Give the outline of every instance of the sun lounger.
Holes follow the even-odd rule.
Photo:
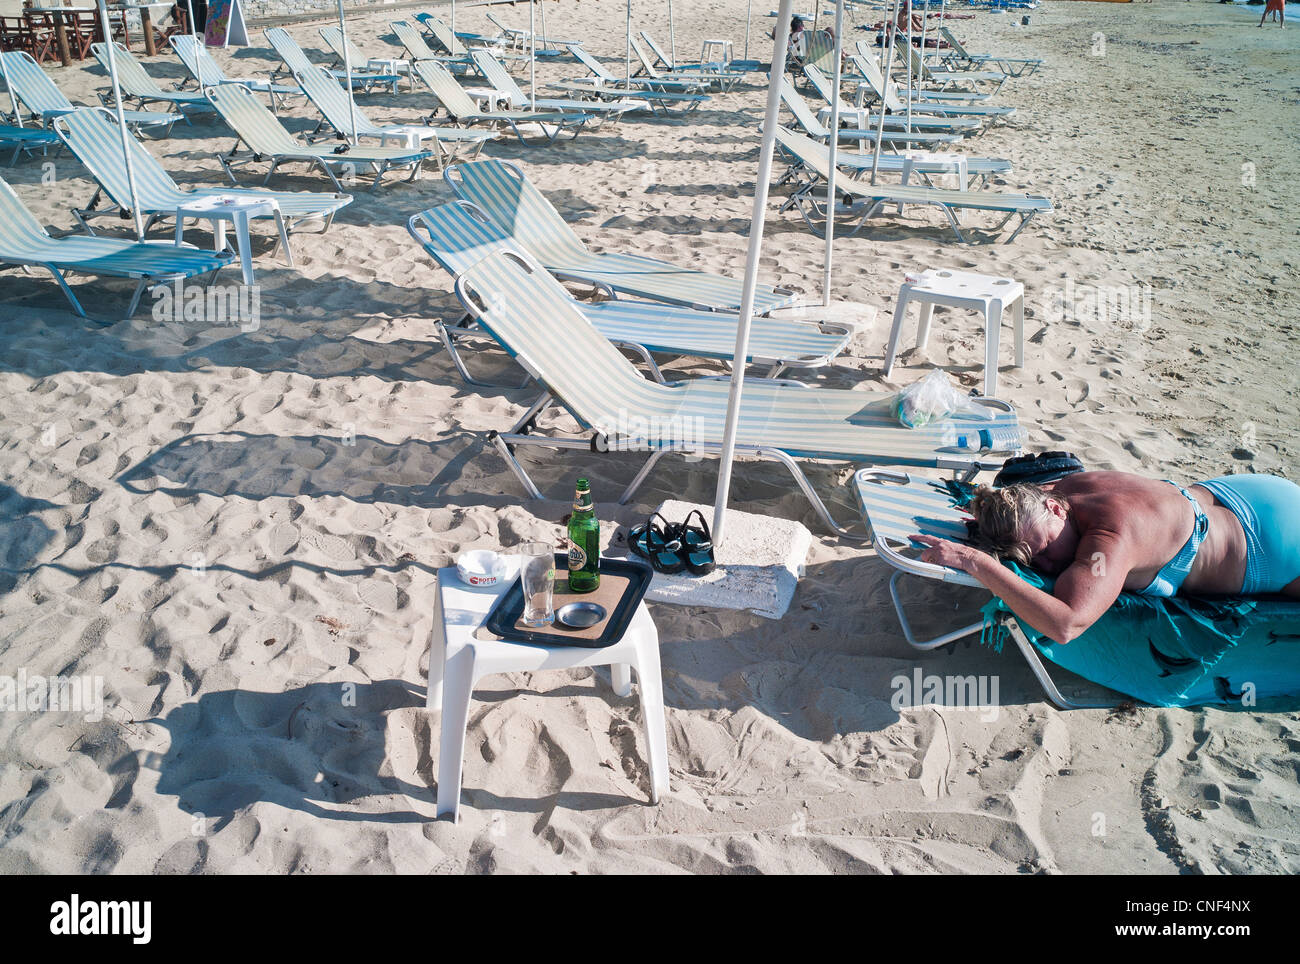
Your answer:
[[[867,143],[874,144],[878,139],[891,145],[952,143],[961,140],[964,134],[950,130],[908,131],[904,129],[906,117],[900,121],[886,116],[883,128],[851,128],[841,127],[838,132],[838,142],[856,142],[864,148]],[[816,115],[803,97],[795,89],[790,81],[783,79],[780,94],[782,101],[794,116],[800,127],[812,138],[827,144],[831,133],[829,127]]]
[[[660,73],[637,40],[633,37],[630,42],[632,50],[641,66],[633,76],[647,78],[651,80],[679,80],[696,86],[688,89],[728,91],[745,76],[741,73],[719,71],[697,72],[675,71],[666,74]]]
[[[0,125],[0,147],[6,149],[12,145],[14,151],[7,165],[12,167],[17,161],[19,154],[24,151],[30,153],[39,149],[44,157],[51,146],[58,148],[61,143],[54,132],[46,128],[38,128]]]
[[[471,55],[474,66],[493,89],[500,93],[502,102],[516,109],[533,106],[545,110],[575,111],[592,114],[601,120],[608,118],[616,122],[629,110],[650,110],[648,102],[624,96],[616,101],[604,101],[546,98],[537,98],[535,102],[531,101],[493,54],[485,50],[476,50]]]
[[[539,135],[544,143],[554,142],[566,130],[574,139],[589,122],[597,118],[591,113],[550,111],[508,110],[482,111],[443,65],[435,61],[416,61],[414,65],[417,75],[433,91],[443,108],[455,123],[467,125],[481,123],[489,124],[495,130],[509,128],[522,144],[529,145]]]
[[[181,189],[157,160],[142,144],[133,138],[127,141],[131,147],[135,194],[146,232],[157,220],[174,219],[178,207],[204,197],[255,197],[275,200],[288,232],[303,222],[321,221],[323,231],[328,229],[336,212],[353,201],[350,195],[303,192],[278,192],[252,189],[210,188]],[[128,185],[120,139],[113,116],[103,109],[79,111],[55,120],[55,129],[62,140],[87,169],[99,185],[90,203],[83,209],[73,209],[74,216],[93,234],[90,222],[93,218],[107,216],[128,217],[131,213],[131,191]]]
[[[942,210],[958,240],[967,242],[956,214],[961,209],[996,211],[1006,216],[992,229],[995,233],[1013,217],[1020,217],[1019,224],[1006,240],[1009,244],[1038,212],[1051,211],[1051,202],[1045,197],[1021,194],[959,190],[955,191],[917,185],[872,184],[845,176],[836,179],[836,189],[854,204],[853,213],[861,212],[858,223],[848,234],[855,234],[868,219],[890,204],[918,204],[936,206]],[[777,142],[799,161],[802,182],[781,208],[797,207],[812,231],[818,232],[813,216],[826,218],[824,184],[829,175],[829,156],[826,146],[779,126],[776,135]]]
[[[672,79],[657,80],[646,78],[620,78],[613,74],[583,48],[579,46],[570,48],[570,52],[577,61],[588,70],[592,76],[572,79],[566,83],[582,86],[589,86],[609,90],[617,89],[638,91],[637,97],[653,92],[662,98],[669,97],[679,103],[698,105],[710,99],[706,96],[695,92],[702,88],[698,82]]]
[[[1014,114],[1015,107],[963,102],[955,103],[919,98],[914,95],[912,106],[913,119],[918,114],[943,117],[973,117],[988,118],[996,122]],[[882,74],[872,61],[865,58],[856,58],[864,71],[862,83],[892,114],[906,116],[907,104],[894,85],[886,85]]]
[[[337,78],[345,64],[345,51],[354,72],[354,86],[360,84],[369,89],[372,83],[386,84],[391,83],[394,94],[398,92],[398,83],[401,77],[407,78],[409,89],[413,89],[410,61],[403,58],[378,58],[368,57],[355,46],[350,38],[345,38],[338,25],[329,25],[319,29],[318,33],[329,49],[334,59],[330,66]],[[363,72],[359,80],[355,73],[360,68]]]
[[[990,116],[960,117],[928,114],[915,105],[910,119],[904,107],[900,112],[891,103],[884,105],[886,113],[885,120],[886,126],[901,126],[919,130],[946,131],[968,134],[978,133]],[[868,108],[845,102],[841,96],[840,105],[840,122],[851,121],[861,128],[876,127],[880,120],[879,113],[880,107]],[[814,66],[809,65],[804,68],[804,74],[828,106],[822,112],[827,113],[835,100],[831,89],[831,81]]]
[[[741,297],[741,281],[637,255],[619,254],[596,254],[589,251],[545,197],[528,181],[518,167],[492,158],[449,166],[443,175],[459,198],[475,203],[496,223],[508,231],[511,239],[560,279],[598,286],[616,294],[708,310],[738,310]],[[759,284],[755,290],[754,311],[757,316],[794,303],[795,291]]]
[[[726,377],[693,379],[666,385],[647,380],[571,303],[561,285],[534,263],[500,251],[486,257],[457,277],[455,293],[472,316],[545,390],[510,430],[489,437],[533,498],[541,495],[515,454],[522,445],[601,451],[606,448],[647,453],[647,459],[618,501],[629,499],[662,456],[672,450],[696,457],[720,454],[731,379]],[[735,452],[739,455],[773,459],[786,466],[823,521],[835,532],[850,534],[836,522],[797,462],[801,459],[880,462],[892,465],[925,465],[949,468],[969,475],[988,464],[996,465],[1019,448],[1019,430],[1011,407],[995,399],[979,399],[995,416],[989,421],[963,417],[997,429],[1015,448],[1006,452],[952,453],[944,446],[941,426],[904,429],[892,413],[892,397],[850,390],[818,389],[780,380],[749,380],[742,395]],[[553,404],[561,405],[579,423],[581,437],[535,435],[538,416]]]
[[[463,150],[471,151],[470,156],[476,156],[486,141],[496,138],[494,133],[423,125],[375,125],[354,101],[350,105],[348,92],[336,82],[325,68],[310,64],[305,72],[294,71],[294,77],[309,101],[324,118],[313,133],[307,135],[309,140],[332,136],[348,141],[358,138],[378,139],[382,146],[391,143],[400,144],[410,150],[422,150],[427,142],[439,165],[454,158]]]
[[[411,22],[399,20],[389,23],[404,52],[408,55],[411,62],[423,60],[433,60],[441,63],[454,73],[465,73],[471,69],[471,62],[467,51],[459,55],[446,55],[438,53],[428,46],[424,36]]]
[[[570,298],[573,305],[610,341],[641,356],[658,382],[664,380],[650,352],[665,352],[728,360],[734,357],[738,318],[734,313],[697,311],[693,309],[631,300],[609,300],[587,303]],[[465,201],[458,201],[411,216],[407,229],[433,259],[454,278],[492,252],[508,252],[532,260],[516,243],[478,207]],[[810,324],[755,318],[751,328],[748,363],[767,367],[766,377],[774,377],[790,367],[817,368],[831,363],[846,347],[855,330],[842,326]],[[468,382],[482,384],[470,376],[456,347],[456,341],[477,329],[462,323],[450,327],[436,320],[437,329],[456,367]]]
[[[270,168],[263,183],[267,183],[280,165],[285,163],[302,162],[319,167],[341,192],[345,189],[334,171],[339,170],[348,179],[368,169],[374,172],[373,190],[377,190],[384,173],[391,169],[410,168],[408,181],[416,180],[421,162],[435,155],[431,151],[343,144],[336,148],[306,146],[299,143],[248,88],[233,83],[221,86],[205,88],[205,95],[236,135],[236,143],[228,153],[218,156],[232,182],[238,182],[233,168],[263,161],[270,161]]]
[[[0,264],[44,268],[50,272],[78,315],[87,316],[65,279],[65,273],[78,272],[100,276],[135,279],[137,284],[125,318],[133,315],[144,291],[151,285],[215,273],[234,259],[232,254],[208,252],[174,245],[134,242],[111,238],[75,236],[56,239],[35,219],[6,182],[0,179]]]
[[[212,109],[200,92],[165,91],[145,70],[142,64],[120,43],[114,42],[114,62],[121,91],[126,98],[136,101],[141,108],[151,103],[164,103],[175,107],[189,124],[189,113],[210,113]],[[107,72],[107,47],[103,42],[91,44],[91,51]],[[101,94],[101,100],[107,105],[107,94]]]
[[[239,85],[268,95],[273,110],[278,110],[281,98],[300,94],[296,87],[275,84],[269,80],[258,78],[228,78],[197,35],[185,34],[174,34],[169,39],[169,43],[190,75],[189,79],[202,88],[233,84]]]
[[[308,72],[316,67],[295,39],[282,27],[272,27],[264,31],[264,35],[281,60],[283,65],[271,74],[271,81],[276,80],[283,71],[291,75],[296,71]],[[369,70],[362,59],[352,64],[352,84],[354,91],[359,87],[367,92],[376,84],[389,85],[396,94],[399,77],[396,73]],[[346,84],[346,71],[328,68],[330,75],[341,84]]]
[[[1042,63],[1042,59],[1030,58],[1009,58],[988,54],[973,54],[968,52],[947,26],[940,26],[939,31],[951,48],[944,58],[946,64],[959,69],[976,69],[992,66],[1009,76],[1016,77],[1033,73]]]
[[[920,89],[914,89],[914,93],[954,99],[987,100],[1000,90],[1008,80],[1008,75],[1000,71],[969,71],[959,72],[945,69],[937,71],[926,63],[921,53],[914,48],[908,46],[899,49],[907,58],[909,70]],[[969,86],[980,83],[991,83],[997,85],[989,92],[974,92],[969,90]],[[859,54],[877,63],[874,55],[864,43],[858,42]],[[965,85],[967,92],[963,93],[958,85]]]
[[[68,100],[37,62],[25,51],[0,51],[14,100],[15,113],[23,106],[46,127],[54,118],[80,109]],[[132,110],[123,112],[126,122],[133,129],[166,127],[168,131],[181,114],[172,112],[164,113]]]
[[[467,60],[472,50],[460,41],[466,39],[473,43],[498,49],[503,45],[504,40],[460,33],[454,34],[442,20],[424,12],[415,17],[428,35],[451,56]],[[501,56],[516,60],[528,60],[526,56],[514,55],[502,52]]]
[[[557,40],[542,34],[538,34],[534,45],[533,34],[526,30],[509,27],[502,23],[489,9],[484,11],[489,21],[502,31],[502,36],[513,45],[515,49],[522,52],[531,49],[530,44],[535,47],[537,56],[550,58],[564,56],[565,52],[564,48],[582,44],[579,40]]]

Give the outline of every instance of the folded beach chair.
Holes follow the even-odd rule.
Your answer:
[[[330,66],[336,78],[344,75],[345,51],[353,71],[353,87],[361,86],[368,90],[376,84],[385,85],[391,84],[393,93],[398,93],[398,83],[403,76],[407,79],[409,89],[414,89],[409,60],[402,58],[376,58],[367,56],[356,47],[350,38],[345,38],[338,24],[321,27],[318,32],[334,59]]]
[[[948,43],[950,48],[944,57],[945,63],[956,69],[978,69],[991,66],[1010,76],[1015,77],[1033,73],[1042,63],[1042,59],[1030,58],[1009,58],[988,54],[973,54],[968,52],[947,26],[939,26],[940,33]]]
[[[729,90],[744,77],[744,73],[719,71],[697,72],[675,71],[665,74],[657,70],[653,62],[647,55],[641,45],[635,38],[631,38],[630,43],[635,56],[640,63],[640,67],[633,76],[647,78],[653,80],[679,80],[696,86],[687,89],[712,90],[725,91]]]
[[[972,117],[946,116],[928,113],[915,104],[909,121],[904,104],[901,113],[892,102],[884,105],[886,126],[909,126],[914,129],[921,130],[959,132],[968,135],[978,133],[990,117],[986,115]],[[872,128],[880,122],[879,107],[868,108],[848,103],[841,96],[840,103],[840,115],[842,122],[851,121],[859,127]],[[828,106],[821,113],[827,113],[834,102],[831,81],[814,66],[810,65],[804,67],[804,74]]]
[[[534,104],[490,51],[476,49],[471,56],[474,66],[492,88],[500,94],[502,102],[516,109],[532,106],[545,110],[575,111],[592,114],[600,121],[608,118],[613,122],[619,121],[626,112],[633,110],[650,110],[650,105],[646,101],[625,97],[612,101],[537,98]]]
[[[144,291],[154,285],[216,272],[233,260],[233,254],[208,252],[172,244],[145,243],[109,238],[76,236],[57,239],[51,236],[22,203],[7,183],[0,179],[0,264],[23,267],[41,267],[50,272],[78,315],[87,316],[65,279],[65,273],[78,272],[100,276],[135,279],[137,284],[125,318],[133,315]]]
[[[16,113],[23,106],[46,127],[54,118],[78,110],[77,106],[70,102],[35,60],[25,51],[0,51],[7,74]],[[181,115],[173,112],[164,113],[132,110],[123,112],[126,122],[133,129],[147,128],[153,130],[163,127],[170,128]]]
[[[457,196],[478,206],[521,247],[560,279],[596,286],[619,295],[709,310],[739,310],[742,282],[730,278],[637,255],[591,253],[554,208],[516,166],[492,158],[449,166],[443,174]],[[753,300],[756,316],[793,304],[796,297],[794,290],[758,284]]]
[[[463,53],[455,55],[440,54],[429,47],[422,33],[408,21],[398,20],[389,23],[400,45],[411,61],[430,60],[438,61],[455,73],[465,73],[471,69],[471,62],[467,50],[460,46]]]
[[[191,113],[211,113],[212,108],[200,92],[166,91],[145,71],[143,66],[122,44],[114,41],[114,62],[121,91],[126,98],[136,101],[141,108],[151,103],[164,103],[175,107],[189,124]],[[102,43],[92,43],[91,51],[104,69],[108,70],[106,44]],[[110,93],[100,93],[101,102],[109,106]]]
[[[673,450],[695,456],[720,454],[731,380],[727,377],[698,378],[666,385],[646,379],[572,304],[561,285],[534,263],[500,251],[486,257],[457,277],[455,293],[472,316],[545,390],[509,431],[488,436],[532,497],[541,494],[516,456],[517,447],[528,445],[592,451],[611,449],[645,452],[649,456],[618,501],[627,502],[663,455]],[[949,452],[940,426],[904,429],[892,412],[892,397],[850,390],[818,389],[780,380],[748,380],[741,401],[735,451],[738,455],[773,459],[785,465],[828,527],[843,535],[851,534],[836,522],[798,464],[797,459],[882,462],[893,465],[924,465],[949,468],[970,476],[983,467],[994,467],[1020,447],[1020,433],[1013,410],[997,399],[979,398],[979,403],[995,413],[990,421],[964,415],[1005,441],[1008,451]],[[575,418],[583,434],[579,438],[534,435],[539,415],[556,403]]]
[[[977,580],[962,571],[919,561],[920,548],[909,540],[913,533],[969,543],[967,503],[972,490],[965,484],[867,468],[856,473],[852,484],[879,558],[895,569],[890,581],[890,593],[907,642],[919,650],[934,650],[976,633],[1000,651],[1005,635],[1013,639],[1051,700],[1063,708],[1113,705],[1117,700],[1074,700],[1063,695],[1043,664],[1041,656],[1078,675],[1123,694],[1161,707],[1238,700],[1244,682],[1260,687],[1259,697],[1300,693],[1300,647],[1275,645],[1281,640],[1300,640],[1300,603],[1279,598],[1241,599],[1237,598],[1151,597],[1124,593],[1101,619],[1067,646],[1061,646],[1014,617],[998,598],[985,607],[982,618],[931,638],[919,639],[898,586],[905,574],[968,587],[981,587]],[[1050,584],[1032,573],[1020,572],[1031,584],[1050,590]]]
[[[1008,79],[1008,75],[1000,71],[956,71],[945,69],[937,70],[926,63],[920,51],[908,46],[899,49],[907,59],[907,65],[918,88],[914,89],[914,93],[952,99],[986,100],[1001,89]],[[995,85],[991,91],[981,92],[970,91],[968,87],[980,83],[990,83]],[[878,64],[873,52],[862,42],[858,42],[860,56],[867,56]]]
[[[467,131],[454,128],[420,125],[375,125],[353,100],[350,105],[348,92],[336,82],[325,68],[310,64],[305,72],[294,71],[294,77],[309,101],[324,118],[307,137],[311,141],[335,135],[339,140],[351,141],[353,137],[378,139],[382,144],[399,143],[409,150],[422,150],[427,142],[439,165],[467,150],[471,157],[477,155],[485,142],[495,138],[495,133],[484,131]]]
[[[920,114],[944,117],[973,117],[990,118],[995,122],[1015,114],[1015,107],[965,102],[957,103],[919,98],[914,93],[912,108],[913,115]],[[864,71],[863,82],[888,111],[896,115],[907,113],[907,104],[895,85],[885,83],[883,75],[871,59],[854,57]]]
[[[865,152],[867,142],[873,144],[878,139],[892,147],[909,144],[927,144],[952,143],[961,140],[964,134],[951,131],[905,131],[905,117],[901,123],[887,116],[883,127],[859,128],[841,127],[838,132],[837,142],[857,142]],[[829,143],[830,128],[819,119],[805,99],[795,89],[790,81],[783,79],[780,94],[782,101],[794,116],[796,121],[809,137],[823,143]]]
[[[664,381],[651,351],[728,360],[734,357],[738,316],[729,312],[712,312],[631,300],[607,300],[585,304],[566,294],[566,298],[610,341],[637,354],[646,363],[656,381]],[[510,252],[532,264],[534,260],[478,207],[465,201],[457,201],[411,216],[407,229],[433,259],[454,278],[492,252]],[[846,347],[856,329],[834,325],[819,325],[755,318],[751,328],[747,363],[767,366],[766,377],[774,377],[790,367],[818,368],[831,363]],[[456,341],[479,330],[465,318],[453,327],[434,322],[449,354],[461,375],[471,384],[485,384],[471,377],[456,347]]]
[[[174,34],[168,41],[191,77],[186,82],[193,81],[201,88],[236,84],[268,95],[273,110],[278,110],[281,98],[300,94],[298,88],[273,83],[269,80],[258,78],[228,78],[220,66],[207,50],[200,36],[188,34]]]
[[[522,144],[529,145],[539,137],[543,143],[553,142],[566,130],[574,139],[589,122],[597,119],[593,113],[562,112],[558,111],[536,112],[525,110],[504,110],[482,111],[445,67],[436,61],[416,61],[414,65],[417,75],[431,89],[443,108],[456,124],[467,125],[486,123],[495,131],[508,127]]]
[[[257,189],[203,188],[181,189],[152,154],[134,138],[129,138],[135,193],[146,232],[156,221],[173,219],[178,207],[203,197],[255,197],[275,200],[288,232],[309,221],[322,221],[322,232],[328,229],[336,212],[353,201],[350,195],[303,192],[277,192]],[[54,125],[59,137],[88,170],[99,186],[85,209],[73,209],[74,216],[92,234],[91,219],[107,216],[128,217],[132,214],[131,197],[115,117],[102,108],[78,111],[57,119]]]
[[[299,161],[319,167],[341,192],[344,188],[335,172],[339,171],[348,179],[370,169],[374,174],[373,190],[377,190],[384,173],[391,169],[410,168],[409,182],[417,179],[420,163],[434,155],[432,151],[343,144],[335,148],[306,146],[299,143],[249,89],[241,85],[228,84],[204,89],[205,95],[236,135],[236,142],[228,153],[219,155],[219,160],[234,184],[238,182],[233,168],[263,161],[270,161],[270,168],[263,183],[267,183],[280,165]],[[247,148],[241,153],[240,143]]]
[[[918,185],[875,185],[845,176],[836,179],[836,188],[852,205],[852,213],[861,212],[858,224],[846,234],[855,234],[868,219],[890,204],[919,204],[935,206],[942,210],[959,242],[966,243],[956,212],[963,209],[995,211],[1006,215],[991,229],[995,234],[1013,217],[1020,217],[1019,224],[1005,240],[1009,244],[1037,213],[1051,210],[1051,201],[1044,196],[963,190],[948,190]],[[829,176],[829,155],[826,146],[779,126],[775,137],[778,143],[798,160],[802,182],[782,206],[782,211],[795,206],[814,233],[818,233],[813,217],[825,219],[825,182]]]
[[[12,146],[14,150],[7,166],[15,165],[20,153],[25,151],[29,154],[37,150],[41,151],[42,156],[46,156],[50,147],[60,148],[61,143],[56,134],[49,129],[6,125],[0,125],[0,148],[7,149]]]
[[[281,59],[282,65],[270,74],[273,82],[284,72],[291,75],[296,71],[306,72],[316,67],[295,39],[282,27],[272,27],[264,31],[264,36]],[[394,72],[370,71],[363,60],[352,63],[352,84],[354,91],[359,87],[367,92],[376,84],[389,85],[396,94],[399,77]],[[346,71],[328,68],[330,75],[341,84],[346,84]]]

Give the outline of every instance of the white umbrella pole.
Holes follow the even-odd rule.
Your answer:
[[[915,60],[909,57],[908,66],[909,76],[915,72],[916,77],[917,91],[922,88],[922,79],[921,66],[925,61],[926,44],[928,23],[928,2],[922,15],[921,44]],[[912,70],[912,63],[916,63],[916,71]]]
[[[115,58],[116,54],[105,0],[98,0],[98,5],[103,34],[109,40],[106,44],[107,65],[114,96],[115,109],[124,160],[133,220],[137,238],[143,241],[144,229],[136,187],[130,144],[131,135],[125,121],[120,88],[116,68]]]
[[[349,102],[349,116],[350,130],[347,140],[354,145],[358,142],[357,131],[356,115],[349,47],[346,35],[345,19],[343,5],[343,0],[338,0],[337,6],[345,71],[345,88]]]
[[[907,13],[907,34],[906,38],[907,50],[907,65],[905,72],[907,82],[906,119],[906,129],[908,134],[912,134],[913,109],[912,84],[911,80],[910,59],[913,53],[912,47],[913,33],[913,10],[910,0],[908,0]],[[889,76],[887,72],[885,79],[886,88],[889,82]]]
[[[749,46],[752,11],[752,0],[748,0],[747,9],[745,39],[745,48],[744,60],[749,61]]]
[[[536,78],[535,74],[536,62],[535,0],[530,0],[529,4],[530,22],[529,30],[530,40],[530,110],[536,112]]]
[[[894,0],[886,24],[886,32],[889,42],[889,47],[883,73],[884,77],[876,139],[874,147],[871,182],[873,186],[877,184],[879,159],[882,147],[885,116],[885,96],[888,92],[889,77],[892,68],[894,49],[894,43],[897,32],[897,26],[896,22],[898,6],[898,0]]]
[[[199,33],[197,25],[195,21],[193,5],[192,0],[187,0],[187,10],[189,21],[189,33],[197,36]]]
[[[780,89],[783,82],[784,54],[788,44],[791,14],[794,0],[780,0],[769,78],[769,84],[751,222],[749,243],[741,300],[716,494],[712,536],[715,544],[721,545],[725,536],[725,514],[731,476],[750,329],[754,311],[754,303],[774,149],[775,134],[780,110]]]
[[[450,9],[450,28],[453,37],[455,36],[456,24],[456,7],[455,0],[451,0]]]
[[[669,66],[670,71],[674,69],[676,65],[675,26],[673,11],[672,0],[668,0],[668,8],[670,35],[670,58],[672,62]]]
[[[543,0],[540,10],[540,20],[542,43],[543,50],[549,49],[549,43],[547,37],[547,32],[545,16],[545,4]]]
[[[625,56],[626,88],[631,89],[631,40],[632,36],[631,5],[631,0],[627,0],[626,7],[626,30],[625,41],[626,51]]]
[[[826,200],[825,254],[823,284],[823,306],[829,306],[832,268],[832,251],[834,235],[835,192],[837,173],[836,165],[837,161],[838,137],[842,75],[842,51],[844,0],[836,0],[833,84],[832,91],[835,95],[831,105],[830,124],[831,136],[829,140],[829,165]]]

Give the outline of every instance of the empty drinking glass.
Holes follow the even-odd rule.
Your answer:
[[[553,592],[555,569],[553,549],[550,544],[542,542],[529,542],[519,545],[521,583],[524,601],[521,624],[536,628],[553,623]]]

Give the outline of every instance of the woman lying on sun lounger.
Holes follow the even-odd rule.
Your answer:
[[[969,506],[978,526],[978,539],[986,550],[918,534],[913,539],[927,546],[920,559],[968,572],[1003,600],[1026,622],[1062,645],[1079,636],[1113,604],[1121,591],[1148,595],[1283,594],[1300,599],[1300,486],[1283,478],[1264,475],[1225,476],[1188,487],[1119,472],[1080,472],[1041,486],[1024,484],[995,489],[980,487]],[[1056,578],[1053,594],[1033,587],[999,562],[1002,557]]]

